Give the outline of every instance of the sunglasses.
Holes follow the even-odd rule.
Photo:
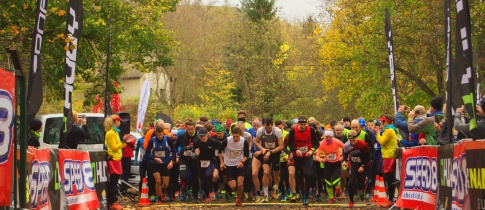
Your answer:
[[[349,139],[355,139],[357,137],[355,136],[348,136]]]

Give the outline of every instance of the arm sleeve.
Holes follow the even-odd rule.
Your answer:
[[[418,134],[422,128],[423,129],[426,126],[431,123],[434,123],[434,115],[433,117],[429,117],[425,118],[422,120],[417,124],[415,124],[413,120],[408,120],[408,128],[410,133],[413,133]]]
[[[219,147],[218,152],[219,154],[223,154],[222,153],[225,149],[227,146],[227,139],[224,139],[221,143]]]
[[[316,152],[317,156],[316,154],[316,160],[319,161],[321,160],[320,155],[321,154],[323,150],[323,146],[324,142],[322,141],[319,146]]]
[[[249,143],[246,141],[244,141],[244,157],[248,158],[249,156]]]
[[[290,131],[288,135],[288,145],[290,149],[291,152],[295,152],[296,150],[296,149],[293,144],[294,138],[294,129],[290,130]]]
[[[408,123],[405,121],[403,116],[402,113],[398,112],[395,116],[394,123],[394,125],[398,128],[402,130],[408,131]]]
[[[145,153],[146,157],[150,160],[154,160],[153,153],[152,155],[153,144],[152,139],[150,139],[147,144],[146,152]]]
[[[107,143],[111,149],[111,150],[116,151],[127,145],[121,141],[117,143],[116,141],[116,137],[113,135],[119,135],[116,133],[109,133],[106,137],[107,139]]]
[[[465,123],[465,119],[463,117],[461,113],[455,113],[454,118],[454,128],[458,131],[460,131],[467,135],[468,135],[469,131],[469,124],[467,123]]]
[[[314,150],[318,148],[320,144],[319,141],[319,137],[316,131],[317,130],[315,130],[312,128],[311,127],[312,131],[311,129],[312,141],[312,149]]]
[[[173,140],[171,138],[167,137],[168,146],[171,148],[171,159],[173,164],[175,163],[177,156],[177,149],[175,148]]]
[[[363,153],[362,154],[362,162],[367,166],[369,166],[372,159],[371,158],[370,148],[366,145],[364,145],[362,149]]]
[[[365,139],[366,142],[369,148],[370,154],[369,152],[371,160],[375,159],[374,158],[375,151],[374,150],[374,134],[366,131],[363,132],[366,132]]]
[[[416,139],[415,139],[411,141],[401,140],[400,143],[405,147],[412,147],[419,146],[419,141]]]
[[[90,134],[88,126],[84,125],[82,127],[83,129],[82,130],[80,129],[81,132],[80,133],[83,138],[88,139],[90,138]]]

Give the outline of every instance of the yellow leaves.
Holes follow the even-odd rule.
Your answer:
[[[57,13],[58,9],[59,8],[55,7],[50,10],[55,13],[56,11]]]
[[[59,17],[63,16],[67,13],[66,12],[65,10],[60,10],[60,11],[56,13]]]
[[[291,47],[287,44],[285,43],[280,46],[280,52],[277,53],[276,58],[273,62],[273,65],[277,68],[281,66],[288,58],[288,54],[287,53],[290,48]]]
[[[8,14],[4,13],[1,15],[5,18],[8,16],[6,15]]]
[[[21,30],[21,32],[26,32],[28,29],[29,28],[23,27],[19,30]]]
[[[10,26],[10,28],[9,32],[14,35],[18,35],[19,34],[19,30],[18,26],[12,25],[14,26]]]
[[[9,7],[11,8],[15,8],[16,6],[17,5],[13,4]]]
[[[28,4],[24,4],[23,7],[24,11],[25,10],[28,8]]]

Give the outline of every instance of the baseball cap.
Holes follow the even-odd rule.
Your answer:
[[[198,131],[198,135],[200,136],[204,136],[208,134],[208,132],[206,128],[201,127]]]

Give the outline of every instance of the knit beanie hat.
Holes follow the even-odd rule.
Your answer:
[[[442,110],[443,106],[443,98],[441,96],[437,96],[433,98],[430,102],[431,107],[432,107],[436,110]]]

